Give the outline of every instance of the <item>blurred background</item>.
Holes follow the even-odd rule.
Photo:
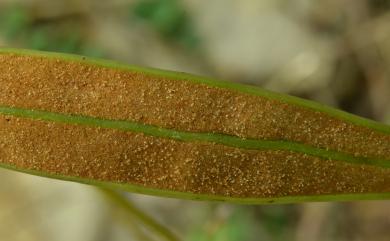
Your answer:
[[[27,48],[72,53],[112,59],[131,64],[181,71],[249,84],[310,99],[386,123],[390,122],[390,0],[242,0],[238,1],[228,0],[113,0],[109,1],[89,0],[0,0],[0,46]],[[196,241],[287,240],[299,241],[362,240],[390,241],[390,201],[377,201],[334,203],[317,203],[263,206],[247,206],[176,200],[133,194],[125,194],[139,208],[175,233],[181,240]],[[162,240],[135,218],[126,218],[123,210],[105,199],[95,188],[83,185],[46,179],[0,169],[0,241],[68,241],[73,240],[96,241],[149,240]]]

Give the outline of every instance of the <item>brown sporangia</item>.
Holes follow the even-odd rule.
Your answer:
[[[191,141],[187,142],[127,131],[35,120],[0,114],[0,162],[21,168],[41,171],[54,174],[121,183],[129,183],[145,187],[200,194],[212,194],[229,197],[252,198],[329,194],[368,193],[390,193],[390,168],[353,164],[338,160],[331,160],[285,150],[248,150],[210,142]],[[390,135],[334,117],[322,112],[264,97],[253,95],[230,89],[214,87],[185,80],[172,79],[142,72],[92,65],[85,61],[71,61],[61,59],[3,53],[0,57],[0,106],[39,110],[70,115],[80,115],[112,120],[125,120],[175,130],[199,133],[218,133],[244,138],[289,141],[366,158],[390,160]]]
[[[0,117],[0,161],[26,169],[38,170],[54,174],[123,183],[130,183],[147,187],[203,194],[213,194],[231,197],[274,197],[292,195],[308,195],[350,193],[379,193],[390,192],[390,169],[380,168],[373,166],[356,165],[334,160],[320,160],[319,158],[287,151],[257,150],[245,150],[212,143],[184,142],[121,131],[55,123],[8,117],[12,121],[6,122],[4,117]]]

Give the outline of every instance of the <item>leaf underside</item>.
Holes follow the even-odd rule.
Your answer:
[[[286,203],[306,201],[316,201],[382,199],[390,199],[390,127],[385,125],[313,102],[252,87],[179,73],[129,66],[109,61],[93,59],[80,56],[24,50],[2,49],[0,55],[0,166],[36,175],[102,186],[114,187],[133,192],[170,197],[203,200],[213,200],[246,203]]]

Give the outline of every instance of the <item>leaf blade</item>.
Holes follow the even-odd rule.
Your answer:
[[[222,200],[247,203],[288,202],[315,200],[335,200],[339,198],[387,198],[390,188],[390,173],[389,169],[390,137],[387,126],[304,100],[244,86],[215,81],[178,73],[130,67],[119,64],[76,56],[19,50],[1,50],[0,55],[0,66],[3,70],[0,81],[5,88],[0,93],[0,143],[4,148],[0,152],[0,165],[23,170],[31,170],[35,173],[82,182],[110,185],[117,183],[133,191],[168,196],[207,200]],[[136,90],[149,94],[145,100]],[[134,86],[135,91],[127,95],[125,91]],[[188,119],[194,112],[198,114],[194,120]],[[156,88],[151,93],[147,87]],[[191,98],[187,98],[182,93],[187,93]],[[223,114],[214,115],[215,111]]]

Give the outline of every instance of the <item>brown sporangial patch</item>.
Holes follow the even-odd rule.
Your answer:
[[[200,194],[210,194],[241,198],[262,198],[303,195],[362,193],[383,193],[390,192],[390,169],[361,165],[350,164],[333,160],[324,160],[314,157],[287,151],[255,150],[245,150],[211,143],[197,142],[184,142],[110,129],[95,128],[19,118],[11,116],[0,116],[0,162],[20,168],[54,174],[120,183],[136,184],[144,187]]]
[[[302,143],[316,147],[344,152],[357,156],[381,159],[390,159],[390,135],[382,133],[344,121],[310,109],[232,90],[207,86],[203,84],[196,84],[189,81],[174,80],[139,72],[93,66],[82,60],[74,62],[59,59],[9,54],[0,54],[0,105],[43,110],[68,114],[76,114],[109,119],[133,121],[183,131],[221,133],[246,138],[269,140],[286,140]]]

